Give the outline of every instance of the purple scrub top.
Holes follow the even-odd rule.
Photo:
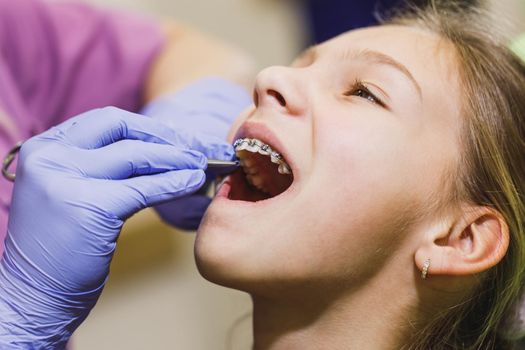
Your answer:
[[[0,154],[2,158],[15,143],[42,132],[68,118],[90,109],[111,105],[135,112],[140,106],[141,90],[149,67],[165,40],[158,26],[151,20],[121,12],[113,13],[76,2],[66,1],[46,2],[42,0],[0,0]],[[3,251],[12,189],[12,184],[0,177],[0,255]]]

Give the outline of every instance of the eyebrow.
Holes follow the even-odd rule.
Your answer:
[[[402,64],[390,56],[383,53],[377,51],[365,50],[354,52],[347,50],[344,54],[344,59],[358,59],[362,58],[366,60],[371,61],[378,64],[387,65],[394,68],[399,71],[404,75],[412,82],[418,93],[421,99],[422,97],[422,90],[420,86],[417,81],[408,69]]]
[[[343,54],[343,60],[358,59],[364,59],[378,64],[387,65],[399,71],[404,75],[412,82],[418,93],[420,98],[422,98],[422,90],[420,86],[417,81],[408,69],[402,64],[390,56],[380,52],[365,49],[360,51],[345,50]],[[318,54],[318,49],[317,51],[316,46],[312,46],[303,52],[298,58],[298,60],[302,60],[309,59],[313,61],[317,58]]]

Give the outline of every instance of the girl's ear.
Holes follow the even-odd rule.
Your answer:
[[[415,262],[418,268],[422,270],[426,260],[430,259],[431,263],[428,269],[428,275],[470,275],[482,272],[496,265],[506,254],[509,243],[509,231],[507,223],[499,212],[489,207],[478,206],[468,208],[461,213],[460,219],[450,219],[440,222],[439,229],[428,232],[415,253]]]

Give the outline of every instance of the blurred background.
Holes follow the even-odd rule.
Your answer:
[[[251,348],[251,306],[249,297],[243,293],[216,286],[202,279],[196,269],[193,258],[194,234],[177,231],[164,225],[152,211],[145,210],[128,221],[120,238],[109,281],[95,309],[76,333],[73,342],[73,350],[146,349],[234,350]],[[374,10],[386,11],[398,0],[366,1],[328,0],[83,0],[100,6],[134,11],[153,16],[171,17],[231,42],[246,50],[257,60],[259,67],[288,63],[306,46],[324,40],[349,29],[374,23]],[[495,13],[499,22],[505,24],[510,36],[525,32],[525,0],[488,0],[482,4]],[[467,6],[476,0],[465,0]],[[424,0],[412,0],[420,4]]]

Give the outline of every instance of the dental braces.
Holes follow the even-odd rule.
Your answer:
[[[239,152],[243,151],[247,151],[253,153],[258,153],[265,156],[270,156],[271,162],[278,165],[278,173],[285,175],[291,175],[292,173],[290,166],[285,162],[283,156],[279,153],[275,151],[268,145],[257,139],[244,138],[242,139],[238,139],[234,142],[233,146],[236,153],[239,158]]]

